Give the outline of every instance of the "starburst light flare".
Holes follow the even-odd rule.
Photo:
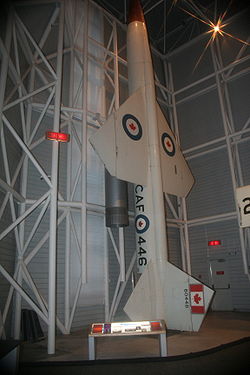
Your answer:
[[[227,11],[227,10],[219,17],[217,22],[215,23],[211,21],[204,16],[207,19],[202,19],[202,18],[183,8],[181,8],[181,9],[192,17],[209,26],[210,28],[211,29],[206,32],[209,33],[207,34],[212,33],[212,34],[205,47],[194,68],[194,70],[196,69],[210,44],[214,42],[218,35],[222,36],[223,37],[227,36],[241,43],[249,46],[250,44],[248,42],[236,37],[233,35],[224,31],[223,28],[224,28],[229,24],[227,23],[223,23],[223,20],[226,15]]]

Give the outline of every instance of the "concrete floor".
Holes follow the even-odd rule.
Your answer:
[[[173,356],[205,350],[238,340],[245,337],[250,337],[250,313],[238,312],[210,312],[207,315],[199,332],[169,332],[167,339],[168,355]],[[20,362],[33,361],[76,361],[88,359],[88,345],[87,330],[75,332],[69,335],[63,335],[57,336],[56,343],[56,355],[47,355],[47,339],[34,343],[22,343],[20,353]],[[152,357],[159,356],[159,351],[158,338],[154,336],[147,336],[135,337],[131,337],[99,338],[96,342],[96,359]]]

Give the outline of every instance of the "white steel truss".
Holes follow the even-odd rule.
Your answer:
[[[65,334],[70,332],[81,289],[87,281],[86,259],[87,255],[87,211],[104,215],[104,206],[87,202],[87,127],[99,127],[104,119],[100,114],[89,111],[87,107],[88,61],[92,60],[99,66],[104,67],[103,71],[115,90],[107,114],[119,106],[119,79],[127,80],[120,76],[118,70],[118,61],[126,66],[126,61],[118,55],[116,20],[104,11],[104,15],[112,27],[107,47],[88,35],[88,27],[89,1],[76,1],[69,2],[55,2],[53,11],[39,40],[37,42],[13,7],[10,12],[5,41],[0,40],[2,62],[1,71],[1,111],[2,115],[1,130],[1,144],[6,180],[1,179],[1,189],[6,193],[0,209],[0,217],[3,218],[6,206],[10,205],[12,223],[0,233],[0,241],[14,231],[17,253],[15,269],[12,275],[0,264],[0,272],[10,284],[9,292],[1,316],[0,335],[4,336],[4,326],[15,294],[14,319],[14,334],[17,339],[20,335],[21,309],[23,300],[34,310],[48,327],[48,354],[55,353],[55,325]],[[60,192],[58,176],[59,154],[59,144],[53,141],[49,158],[51,164],[47,169],[42,166],[35,152],[42,143],[48,142],[40,131],[42,122],[50,120],[50,130],[69,132],[71,139],[67,154],[67,184],[66,195]],[[58,231],[63,223],[65,230],[65,255],[64,322],[56,313],[57,283]],[[134,263],[134,256],[125,276],[124,253],[124,231],[119,229],[119,249],[117,253],[121,270],[112,304],[108,306],[108,288],[106,288],[105,304],[108,312],[106,316],[114,315],[126,284]],[[29,269],[29,265],[38,254],[48,242],[48,297],[44,297]],[[81,265],[81,271],[71,308],[70,302],[70,256],[72,251],[76,251]],[[20,148],[22,155],[14,173],[10,169],[5,140],[7,129]],[[30,162],[40,176],[43,194],[37,197],[29,195],[28,177]],[[69,106],[64,106],[62,98],[63,59],[69,56]],[[9,110],[20,108],[21,129],[9,119]],[[71,173],[72,163],[72,147],[73,139],[80,154],[78,165],[74,165],[76,173]],[[39,240],[33,241],[46,214],[50,214],[47,220],[47,229]],[[53,40],[57,40],[56,50],[47,54],[43,50],[53,31]],[[100,47],[103,51],[103,60],[94,57],[88,50],[88,44]],[[34,211],[37,213],[28,234],[26,228],[26,221]],[[79,212],[81,225],[80,231],[73,219],[72,212]],[[81,80],[76,80],[74,69],[77,65]],[[78,186],[81,190],[80,199],[75,197]],[[74,237],[75,249],[71,247],[71,237]],[[111,230],[109,232],[116,250],[116,246]],[[31,120],[35,112],[37,119],[35,123]],[[15,182],[20,178],[20,188]],[[108,280],[108,269],[106,268],[106,280]],[[25,58],[25,64],[18,63]],[[11,87],[6,90],[7,81]],[[75,17],[80,11],[81,17]],[[28,5],[35,6],[41,2]]]
[[[58,160],[59,144],[55,141],[52,146],[51,161],[51,174],[50,178],[35,155],[34,150],[44,139],[38,131],[51,102],[54,102],[55,109],[51,121],[51,128],[58,133],[60,125],[60,113],[62,70],[64,15],[64,7],[62,2],[59,7],[55,7],[39,41],[35,41],[26,26],[13,8],[10,9],[5,44],[1,39],[1,53],[3,60],[1,72],[1,96],[2,100],[1,111],[1,138],[2,154],[6,181],[2,185],[7,192],[1,206],[1,218],[3,217],[6,207],[10,206],[13,223],[0,233],[0,240],[4,239],[10,232],[14,230],[17,253],[16,264],[14,274],[10,275],[1,264],[1,273],[10,283],[9,293],[4,307],[2,320],[4,325],[15,289],[15,299],[14,337],[18,338],[20,334],[21,306],[22,298],[28,303],[48,326],[49,336],[49,353],[54,352],[55,330],[56,319],[59,328],[65,333],[65,327],[56,315],[56,239],[57,227],[64,218],[65,212],[57,217],[58,178]],[[46,300],[38,289],[28,268],[29,264],[47,240],[49,240],[49,283],[48,300]],[[27,176],[30,162],[41,177],[44,193],[31,200],[27,195]],[[54,66],[43,52],[44,45],[55,22],[58,22],[58,29],[56,55],[56,60]],[[9,164],[9,154],[6,145],[6,133],[21,151],[21,157],[14,174]],[[32,249],[27,250],[47,210],[50,214],[50,224],[44,237]],[[35,123],[32,123],[33,105],[38,95],[44,96],[43,110]],[[29,234],[25,233],[25,220],[35,212],[38,214]],[[13,109],[20,113],[20,123],[12,122],[10,114]],[[20,178],[20,193],[15,192],[15,185],[18,178]],[[30,287],[30,294],[24,286],[24,282]],[[18,202],[18,207],[14,202],[15,198]],[[8,92],[6,88],[8,82]]]
[[[189,273],[191,273],[191,264],[188,228],[198,225],[218,222],[222,222],[226,220],[237,219],[244,273],[250,281],[249,266],[249,256],[250,252],[249,241],[249,228],[241,228],[240,223],[240,212],[237,204],[236,193],[236,188],[244,185],[241,162],[238,148],[240,144],[250,140],[250,126],[250,116],[243,125],[241,130],[235,130],[234,122],[232,112],[232,106],[228,89],[228,84],[234,80],[249,74],[250,68],[244,65],[249,59],[249,55],[245,55],[246,48],[250,39],[250,35],[244,44],[243,44],[234,60],[228,64],[224,66],[219,41],[217,40],[210,47],[213,63],[214,73],[210,74],[179,90],[174,90],[171,68],[171,64],[168,63],[168,78],[172,91],[171,100],[173,113],[172,118],[175,131],[178,137],[178,118],[176,109],[178,105],[184,102],[200,96],[214,89],[217,90],[225,135],[224,136],[186,150],[185,153],[187,160],[209,154],[221,149],[225,149],[227,153],[229,162],[231,179],[233,188],[234,195],[235,211],[215,215],[196,219],[188,219],[185,200],[183,198],[180,206],[179,213],[169,204],[169,207],[174,215],[175,219],[167,219],[170,223],[178,225],[180,229],[182,252],[182,267]],[[184,99],[176,100],[179,94],[187,93],[191,88],[195,91],[191,94],[186,94]],[[207,81],[207,88],[199,90],[199,84]],[[215,78],[215,84],[209,84],[210,78]],[[167,65],[167,58],[165,63]]]
[[[5,337],[4,326],[8,315],[11,311],[11,304],[15,294],[15,337],[19,338],[22,299],[34,310],[48,327],[48,354],[55,353],[55,339],[56,325],[64,335],[70,332],[81,290],[87,282],[87,212],[104,216],[104,206],[87,202],[87,128],[97,128],[103,123],[105,115],[93,112],[88,107],[88,64],[91,60],[101,69],[112,90],[112,97],[106,104],[106,116],[120,106],[120,85],[127,82],[126,75],[121,74],[120,64],[126,70],[126,60],[123,53],[126,46],[118,46],[118,28],[125,29],[116,19],[88,0],[83,2],[76,0],[50,2],[53,10],[38,40],[34,38],[14,8],[10,10],[7,25],[5,41],[0,39],[1,73],[0,104],[1,120],[0,124],[2,156],[3,160],[5,179],[0,178],[0,189],[6,193],[0,208],[0,220],[4,217],[6,206],[10,209],[12,222],[0,232],[0,241],[13,233],[17,253],[14,273],[11,274],[0,264],[0,272],[10,284],[9,292],[5,304],[0,312],[0,336]],[[226,81],[247,72],[243,69],[234,74],[234,68],[244,63],[247,58],[242,56],[243,50],[239,53],[237,61],[225,67],[221,64],[219,48],[212,50],[217,89],[219,94],[225,132],[225,137],[187,151],[188,157],[196,157],[205,152],[211,152],[221,147],[226,147],[229,156],[232,179],[234,188],[243,184],[236,144],[250,138],[241,136],[249,133],[250,118],[240,131],[235,132],[226,87]],[[133,255],[126,269],[124,259],[124,231],[119,229],[117,245],[111,230],[105,228],[105,319],[110,320],[114,317],[133,269],[136,255]],[[174,201],[166,195],[167,206],[173,217],[166,222],[180,229],[182,268],[191,273],[191,266],[188,233],[188,228],[196,224],[225,219],[237,216],[237,208],[234,212],[193,221],[188,219],[185,199]],[[65,131],[70,134],[72,142],[68,144],[66,163],[67,181],[65,192],[60,191],[58,174],[61,146],[56,142],[51,143],[49,165],[43,166],[39,159],[37,150],[42,143],[47,142],[41,132],[47,120],[54,132]],[[178,122],[176,110],[176,98],[180,91],[175,91],[172,78],[171,66],[164,57],[158,53],[157,57],[163,61],[166,74],[161,83],[156,75],[156,86],[159,91],[158,100],[168,112],[172,127],[178,136]],[[29,269],[30,264],[48,242],[48,295],[45,299],[44,293],[37,287],[34,276]],[[57,282],[58,232],[65,229],[64,258],[64,311],[63,318],[56,313]],[[106,41],[102,43],[89,35],[89,5],[99,9],[110,26]],[[108,237],[111,241],[119,264],[119,274],[113,296],[109,296]],[[70,258],[73,251],[77,254],[81,268],[72,306],[70,302]],[[67,57],[69,62],[69,82],[68,105],[64,105],[62,97],[63,61]],[[7,135],[19,149],[21,157],[14,171],[10,166],[8,149],[6,145]],[[31,189],[28,185],[28,175],[30,171],[30,164],[40,178],[41,189],[36,193],[30,195]],[[239,228],[245,271],[248,275],[248,268],[246,250],[249,241],[247,229],[245,234]],[[79,155],[72,174],[73,141]],[[53,40],[57,41],[54,50],[45,49],[53,31]],[[37,234],[47,214],[47,226],[40,238]],[[103,53],[101,58],[92,54],[90,46],[101,49]],[[12,121],[11,111],[17,111],[20,119],[18,123]],[[73,213],[80,215],[80,229],[76,224]],[[34,218],[27,234],[27,222],[34,212]],[[76,80],[75,71],[76,65],[81,78]],[[80,197],[75,193],[80,185]],[[43,2],[34,2],[33,7]],[[202,95],[201,91],[192,95]],[[75,245],[72,249],[72,237]],[[129,218],[133,220],[133,212]],[[190,86],[181,90],[188,90]]]

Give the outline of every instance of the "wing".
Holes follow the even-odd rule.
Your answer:
[[[89,140],[108,170],[111,175],[123,180],[138,184],[147,185],[147,168],[148,164],[147,145],[147,129],[145,117],[145,98],[143,90],[140,89],[128,98],[126,102],[121,105],[118,110],[111,115],[104,124]]]
[[[179,196],[184,197],[188,194],[194,182],[194,179],[185,159],[175,138],[158,104],[157,105],[157,114],[158,128],[160,140],[160,153],[161,161],[163,192]]]
[[[129,97],[127,101],[121,105],[119,109],[110,116],[104,124],[89,140],[105,165],[110,174],[122,180],[125,180],[136,184],[147,185],[148,163],[148,140],[147,129],[149,125],[147,123],[147,112],[144,89],[142,88]],[[164,192],[180,196],[186,196],[192,187],[194,180],[192,175],[172,132],[166,121],[164,116],[158,104],[156,102],[157,119],[159,136],[163,189]]]

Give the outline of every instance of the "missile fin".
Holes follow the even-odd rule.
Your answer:
[[[147,130],[145,114],[145,94],[142,88],[132,95],[120,106],[118,110],[111,115],[104,124],[89,140],[108,170],[111,175],[123,180],[138,184],[147,185],[148,160],[147,145]]]
[[[169,329],[192,331],[198,331],[206,315],[214,293],[215,291],[200,281],[169,262],[166,262],[166,268],[163,274],[165,308],[167,319]]]
[[[149,262],[125,306],[124,310],[131,320],[141,320],[164,319],[168,329],[187,331],[198,331],[204,319],[212,298],[214,291],[207,286],[169,262],[165,263],[161,275],[154,270],[155,265]],[[158,311],[155,310],[158,305]]]
[[[148,142],[146,116],[145,95],[144,88],[138,90],[123,103],[118,110],[112,113],[104,124],[89,140],[105,165],[110,174],[122,180],[128,181],[136,184],[147,185],[148,160]],[[157,102],[156,104],[159,139],[163,189],[164,192],[184,197],[188,194],[194,182],[194,179],[177,142]]]
[[[113,112],[111,115],[100,129],[93,134],[89,139],[89,141],[100,158],[103,162],[106,168],[112,176],[116,176],[116,143],[115,120],[115,115]]]
[[[124,310],[131,320],[145,320],[164,319],[163,299],[159,292],[161,291],[159,278],[154,276],[158,273],[156,273],[155,264],[150,261],[144,271],[137,283],[124,308]],[[156,298],[158,299],[158,303],[156,303]],[[156,306],[158,309],[159,311],[156,310]]]
[[[158,128],[160,140],[160,150],[161,164],[162,174],[163,192],[173,194],[178,196],[185,197],[189,192],[194,182],[194,179],[183,155],[173,133],[170,128],[157,102],[157,112]]]

